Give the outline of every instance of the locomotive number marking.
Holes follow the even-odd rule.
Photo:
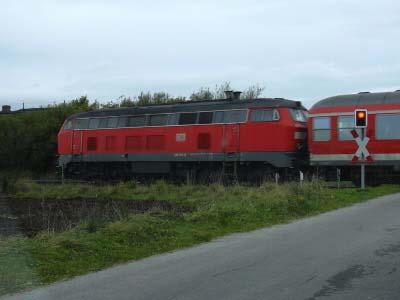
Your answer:
[[[177,133],[176,136],[176,142],[185,142],[186,140],[186,133]]]

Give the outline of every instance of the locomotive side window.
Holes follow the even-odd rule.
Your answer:
[[[118,124],[117,128],[118,127],[126,127],[127,125],[128,117],[124,116],[123,117],[119,117]]]
[[[146,117],[145,115],[141,115],[139,116],[132,116],[128,117],[126,125],[126,127],[141,127],[146,125]]]
[[[91,118],[89,121],[88,129],[96,129],[101,128],[99,129],[106,128],[116,128],[118,124],[118,117],[110,117],[106,118]]]
[[[100,118],[99,121],[99,126],[97,127],[102,128],[107,128],[108,120],[107,118]]]
[[[224,118],[224,123],[236,123],[245,122],[246,120],[247,115],[247,111],[245,110],[236,110],[232,111],[225,111]]]
[[[233,110],[231,111],[216,111],[214,115],[214,122],[212,123],[237,123],[246,122],[247,112],[246,110]]]
[[[277,110],[273,109],[262,109],[260,110],[254,110],[251,114],[251,121],[255,122],[272,121],[276,121],[280,119],[279,113]]]
[[[106,119],[107,121],[106,128],[116,128],[118,124],[118,117],[111,117]]]
[[[89,122],[89,129],[95,129],[101,127],[99,126],[100,120],[101,119],[96,118],[91,118]]]
[[[200,112],[199,115],[199,122],[197,123],[202,124],[208,124],[212,123],[213,117],[213,112]]]
[[[197,122],[197,113],[180,113],[179,116],[179,125],[183,125],[196,124]]]
[[[338,139],[341,140],[354,140],[354,138],[351,133],[352,130],[355,129],[354,122],[354,116],[339,116],[337,121],[338,125]],[[361,135],[361,133],[360,129],[357,129],[358,134]]]
[[[317,117],[313,118],[313,140],[316,141],[329,141],[331,137],[331,121],[329,117]]]
[[[87,129],[89,124],[89,119],[77,119],[76,122],[76,129]]]
[[[150,115],[149,122],[149,126],[161,126],[168,125],[168,114],[159,114],[157,115]]]
[[[377,114],[376,117],[376,139],[382,140],[385,139],[400,139],[400,130],[399,132],[400,124],[400,114]]]
[[[214,118],[213,123],[223,123],[224,119],[224,113],[226,112],[222,111],[216,111],[214,115]]]

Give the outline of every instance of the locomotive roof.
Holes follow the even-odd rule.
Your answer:
[[[109,109],[103,109],[95,110],[79,113],[69,117],[68,119],[75,118],[100,117],[128,115],[153,114],[164,113],[186,112],[209,111],[222,110],[239,109],[243,109],[251,107],[284,107],[305,109],[302,105],[300,101],[296,101],[279,98],[258,98],[260,99],[246,100],[232,100],[228,99],[195,101],[189,101],[169,104],[149,105],[123,108]]]
[[[311,109],[331,107],[350,106],[366,105],[387,104],[400,104],[400,90],[394,92],[390,92],[374,93],[364,92],[356,94],[345,95],[341,95],[327,98],[320,101],[313,105]]]

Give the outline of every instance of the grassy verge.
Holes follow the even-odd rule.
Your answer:
[[[126,217],[104,222],[85,221],[70,230],[59,233],[41,233],[32,238],[7,238],[0,241],[0,253],[3,260],[14,259],[17,263],[0,268],[0,294],[40,284],[44,284],[112,266],[112,265],[209,241],[216,237],[231,233],[247,231],[270,225],[282,223],[357,203],[375,197],[400,191],[400,186],[388,185],[376,187],[363,191],[355,189],[327,189],[323,184],[315,182],[305,183],[303,187],[293,184],[276,185],[267,183],[258,187],[251,186],[193,185],[172,185],[160,182],[147,186],[127,183],[110,186],[69,185],[61,186],[40,186],[28,181],[20,181],[15,186],[14,202],[21,198],[54,199],[88,198],[101,200],[114,199],[122,199],[127,201],[150,200],[162,200],[190,206],[192,211],[162,211],[157,208],[142,214],[133,214]],[[4,287],[4,282],[8,282],[8,286]]]

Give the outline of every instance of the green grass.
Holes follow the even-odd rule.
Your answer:
[[[59,198],[71,198],[124,199],[128,201],[143,200],[163,200],[193,206],[193,212],[182,212],[153,210],[144,214],[137,214],[114,221],[95,224],[87,221],[68,231],[52,234],[42,233],[30,239],[21,237],[4,239],[0,250],[3,261],[8,262],[0,271],[3,277],[11,277],[3,282],[12,282],[8,287],[0,286],[0,293],[8,292],[48,283],[112,266],[116,264],[198,244],[229,233],[248,231],[270,225],[289,222],[296,219],[317,214],[386,194],[400,192],[400,185],[385,185],[361,191],[354,189],[328,189],[323,184],[315,182],[305,183],[303,187],[293,184],[278,185],[267,183],[260,186],[184,185],[171,185],[161,181],[148,186],[126,183],[110,186],[71,185],[59,186],[40,186],[26,180],[17,182],[15,188],[14,201],[25,197],[41,199]],[[15,263],[11,263],[8,258],[14,259]]]
[[[13,292],[17,290],[24,289],[36,286],[41,283],[41,281],[36,271],[34,259],[32,258],[30,244],[26,238],[16,236],[8,238],[0,237],[0,295]]]

